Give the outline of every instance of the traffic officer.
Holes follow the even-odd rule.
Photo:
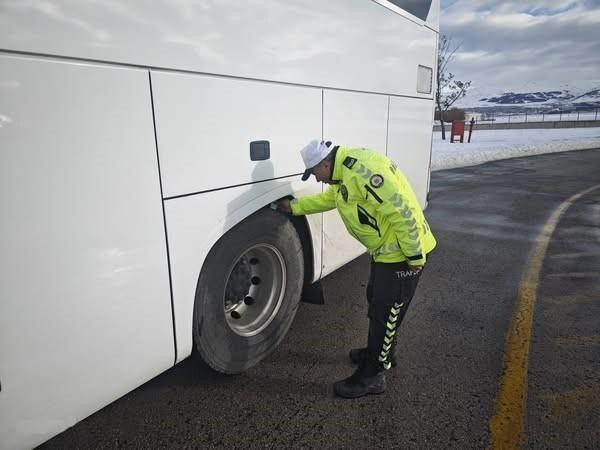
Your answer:
[[[328,142],[313,140],[300,151],[306,168],[301,180],[307,180],[312,173],[318,181],[331,185],[326,191],[315,195],[289,200],[285,199],[278,202],[278,209],[296,215],[312,214],[337,209],[349,233],[364,245],[372,258],[370,276],[367,291],[369,326],[367,347],[350,350],[350,360],[359,366],[353,375],[334,384],[334,390],[337,395],[348,398],[354,398],[366,395],[383,393],[385,389],[385,371],[394,365],[393,352],[395,335],[412,299],[429,252],[434,249],[436,242],[413,191],[406,178],[393,161],[384,155],[368,149],[338,146]]]

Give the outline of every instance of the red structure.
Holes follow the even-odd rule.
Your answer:
[[[455,135],[460,137],[460,142],[463,143],[464,141],[464,133],[465,125],[464,121],[454,120],[452,122],[451,133],[450,142],[453,143],[454,139]]]

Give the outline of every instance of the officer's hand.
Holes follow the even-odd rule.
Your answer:
[[[417,273],[421,272],[423,268],[423,266],[421,265],[417,266],[409,266],[411,270]]]
[[[290,200],[288,199],[282,199],[278,201],[277,202],[278,210],[279,210],[286,213],[292,213],[292,210],[290,204]]]

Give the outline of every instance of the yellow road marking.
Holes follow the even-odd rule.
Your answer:
[[[561,217],[572,204],[588,193],[600,188],[600,184],[576,194],[564,201],[552,214],[546,223],[537,239],[537,243],[530,256],[518,290],[518,295],[512,321],[507,332],[503,365],[504,370],[500,383],[500,389],[497,397],[495,414],[490,420],[491,444],[493,449],[519,449],[524,442],[524,421],[526,404],[528,361],[533,313],[536,300],[539,277],[545,255],[552,235]]]

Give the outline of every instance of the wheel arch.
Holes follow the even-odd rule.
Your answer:
[[[176,364],[192,354],[193,344],[193,315],[196,292],[201,271],[207,262],[208,255],[220,239],[234,227],[279,199],[313,194],[320,191],[315,184],[278,180],[272,180],[267,182],[255,183],[253,190],[235,188],[166,201],[166,223],[171,260],[170,271],[172,279],[173,305],[173,321],[175,329],[177,355]],[[310,216],[290,217],[290,221],[298,232],[306,261],[304,269],[312,278],[310,282],[318,280],[321,275],[322,214],[315,214]]]
[[[313,240],[312,241],[310,226],[305,216],[292,216],[290,219],[296,230],[300,238],[302,245],[304,260],[304,284],[311,284],[315,279],[315,256]]]
[[[232,230],[246,221],[254,215],[258,214],[262,209],[269,208],[271,204],[285,198],[290,199],[294,197],[292,191],[288,185],[287,189],[274,189],[248,203],[241,208],[233,211],[228,215],[214,228],[209,241],[211,245],[205,249],[205,256],[198,272],[196,290],[197,295],[201,276],[207,265],[211,252],[220,241]],[[315,253],[315,240],[319,248],[321,220],[308,220],[307,216],[287,216],[297,232],[301,242],[304,260],[304,285],[310,285],[320,277],[320,253]]]
[[[206,248],[206,255],[208,255],[212,249],[225,234],[251,216],[259,212],[261,209],[270,207],[271,204],[285,198],[292,199],[295,193],[291,186],[288,184],[284,186],[275,188],[256,198],[251,201],[247,202],[244,206],[232,211],[220,221],[216,225],[210,234],[210,247]],[[289,217],[297,231],[302,243],[305,260],[305,273],[309,274],[308,282],[312,283],[320,278],[320,252],[321,224],[320,215],[311,217],[312,221],[306,216],[290,216]],[[315,253],[315,247],[319,248],[319,253]],[[204,259],[202,266],[207,262]]]
[[[304,282],[304,255],[306,251],[300,237],[302,233],[308,232],[300,220],[295,223],[283,214],[266,207],[249,216],[231,229],[216,242],[205,258],[197,281],[194,301],[192,346],[212,368],[224,373],[238,373],[255,364],[276,348],[285,335],[295,314]],[[278,305],[273,311],[273,316],[264,326],[265,335],[262,327],[254,331],[250,327],[250,334],[240,334],[236,325],[230,329],[221,325],[222,305],[220,314],[216,312],[214,305],[222,301],[221,287],[228,285],[229,275],[222,269],[228,267],[231,262],[239,261],[238,256],[261,247],[268,247],[277,252],[282,263],[286,258],[290,274],[297,274],[290,277],[282,284],[287,300],[280,296],[281,311]],[[242,324],[241,327],[253,326],[253,314],[257,314],[252,305],[244,300],[239,308],[234,305],[234,311],[240,310],[250,315],[250,324]],[[246,292],[240,297],[234,291],[234,298],[255,298],[257,306],[261,304],[261,296]],[[269,279],[268,272],[253,272],[258,281],[252,281],[252,285],[259,285],[264,274]],[[257,254],[256,263],[246,263],[249,267],[253,264],[260,268],[263,258]],[[243,312],[233,319],[237,320],[247,316]],[[223,319],[228,323],[231,319],[226,315]],[[267,282],[264,286],[274,286],[278,285]],[[243,270],[242,276],[251,276]],[[234,279],[233,290],[237,290]],[[269,293],[263,300],[271,297]],[[255,293],[260,294],[261,288]]]
[[[304,284],[312,284],[318,277],[315,276],[316,272],[320,277],[320,271],[317,271],[315,263],[316,255],[314,249],[313,235],[314,231],[311,229],[311,225],[305,216],[291,216],[290,214],[289,218],[299,236],[302,246],[304,261]],[[213,249],[226,235],[230,231],[257,213],[264,208],[269,208],[272,201],[254,211],[239,222],[233,225],[226,230],[222,232],[222,236],[218,239],[212,242],[212,246],[206,250],[206,256],[203,261],[198,274],[198,284],[203,270],[205,270],[210,254]],[[290,198],[293,196],[285,196],[283,197],[274,199],[273,202],[284,198]]]

